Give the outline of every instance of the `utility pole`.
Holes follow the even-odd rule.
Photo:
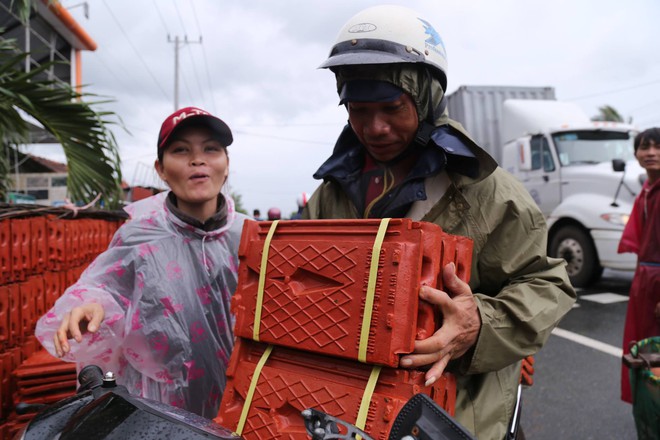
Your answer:
[[[175,36],[173,40],[168,34],[168,42],[174,43],[174,52],[175,50],[174,60],[174,111],[178,110],[179,106],[178,102],[179,92],[179,48],[187,44],[202,44],[202,37],[200,36],[198,41],[189,41],[186,34],[182,40],[180,40],[179,36]]]

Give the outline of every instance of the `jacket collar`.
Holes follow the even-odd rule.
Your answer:
[[[166,197],[166,205],[175,217],[189,225],[207,232],[213,231],[221,228],[226,225],[227,221],[228,207],[225,199],[221,192],[218,196],[217,203],[218,206],[215,214],[204,222],[201,221],[185,213],[178,208],[176,195],[171,190]]]
[[[448,124],[438,126],[432,133],[429,145],[431,153],[423,152],[421,158],[411,172],[411,177],[426,177],[445,169],[450,173],[456,173],[469,178],[466,182],[471,180],[480,181],[493,172],[497,166],[496,161],[466,135],[460,125],[450,120]],[[332,154],[312,176],[316,179],[322,180],[333,179],[339,182],[358,178],[364,164],[364,148],[350,126],[346,124],[336,143]]]

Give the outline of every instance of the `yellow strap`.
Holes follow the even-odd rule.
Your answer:
[[[358,361],[365,363],[366,359],[369,333],[372,316],[379,261],[380,257],[380,252],[390,218],[382,218],[373,247],[366,295],[364,312],[360,334]]]
[[[273,346],[269,345],[264,352],[255,369],[253,375],[245,400],[235,434],[241,435],[248,415],[254,393],[263,367],[272,351]]]
[[[272,221],[272,223],[266,238],[263,249],[260,270],[258,286],[257,297],[255,312],[255,316],[253,328],[253,341],[259,341],[260,325],[263,301],[263,294],[267,269],[268,259],[270,244],[279,220]]]
[[[382,366],[373,366],[369,379],[362,398],[355,426],[364,431],[369,408],[374,390],[378,380],[379,375],[381,371]],[[356,437],[359,439],[362,437],[358,436]]]

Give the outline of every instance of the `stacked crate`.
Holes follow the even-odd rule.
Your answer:
[[[248,440],[265,438],[308,439],[300,411],[313,407],[385,439],[400,408],[415,394],[424,392],[452,415],[455,402],[455,380],[447,372],[431,386],[425,386],[424,371],[399,368],[400,356],[413,352],[415,340],[428,337],[440,327],[441,319],[436,308],[418,299],[420,285],[442,288],[441,268],[453,261],[460,279],[469,280],[472,251],[472,240],[447,234],[437,225],[405,219],[380,220],[320,220],[269,222],[246,221],[239,250],[240,261],[238,286],[232,300],[232,311],[236,316],[235,333],[238,339],[227,372],[227,384],[216,422],[239,433]]]
[[[29,385],[36,382],[20,383],[21,378],[15,374],[26,361],[31,366],[30,374],[40,381],[49,382],[48,376],[54,371],[54,364],[75,372],[75,366],[50,357],[47,353],[37,353],[42,349],[34,334],[37,320],[49,309],[69,285],[74,283],[89,263],[101,252],[106,249],[113,235],[123,221],[123,216],[113,213],[80,214],[75,218],[63,218],[72,214],[70,210],[29,206],[1,205],[0,210],[0,433],[9,435],[17,430],[30,417],[18,417],[13,410],[16,403],[22,400],[27,400],[33,403],[50,403],[47,388],[30,389]],[[59,389],[57,397],[75,392],[75,385]],[[48,356],[42,363],[29,361],[32,356]]]

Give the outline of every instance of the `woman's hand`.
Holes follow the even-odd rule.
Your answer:
[[[88,332],[93,333],[97,331],[104,317],[104,309],[100,304],[94,303],[89,303],[73,309],[64,315],[62,322],[54,337],[54,344],[56,353],[60,357],[69,352],[70,348],[68,340],[72,338],[78,342],[82,342],[82,335]]]

